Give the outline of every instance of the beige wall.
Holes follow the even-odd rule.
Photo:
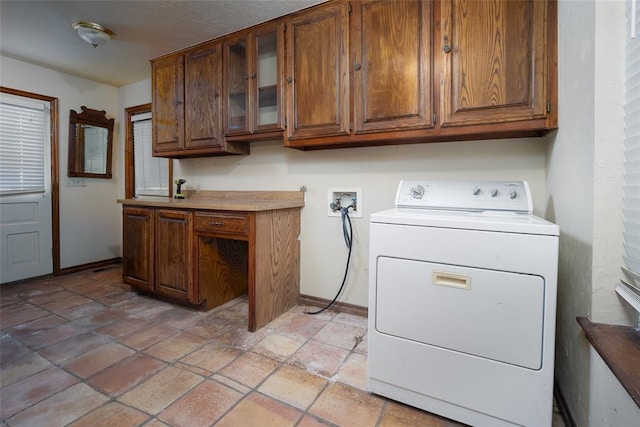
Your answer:
[[[119,115],[118,90],[114,87],[51,70],[2,56],[0,60],[0,84],[7,87],[59,98],[59,148],[60,218],[60,258],[61,268],[71,267],[121,256],[121,234],[119,222],[119,209],[114,203],[124,182],[122,174],[117,173],[121,167],[122,156]],[[108,118],[117,118],[114,133],[113,167],[114,175],[113,179],[86,179],[86,187],[67,187],[68,125],[70,109],[80,112],[81,106],[107,111]]]

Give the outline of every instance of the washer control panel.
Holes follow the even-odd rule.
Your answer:
[[[436,181],[402,180],[399,185],[396,196],[396,207],[473,211],[509,211],[521,213],[533,213],[530,190],[526,181]]]

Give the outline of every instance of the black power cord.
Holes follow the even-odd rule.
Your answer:
[[[321,313],[331,307],[335,303],[342,292],[345,285],[348,273],[352,250],[352,234],[353,236],[352,224],[348,212],[348,210],[354,206],[352,205],[340,209],[341,211],[343,235],[348,251],[346,266],[341,286],[333,299],[327,306],[319,310],[311,312],[307,310],[304,311],[305,314],[314,315]],[[348,229],[346,228],[348,223]]]

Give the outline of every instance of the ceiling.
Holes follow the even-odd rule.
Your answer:
[[[42,1],[0,0],[0,52],[5,56],[118,87],[150,78],[150,59],[266,21],[326,0],[144,0]],[[115,35],[112,41],[96,48],[79,38],[71,26],[76,21],[89,21],[97,23],[113,31]]]

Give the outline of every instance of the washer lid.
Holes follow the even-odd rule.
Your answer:
[[[519,213],[508,211],[484,211],[480,212],[466,211],[452,211],[423,209],[394,208],[372,214],[371,223],[382,223],[400,225],[421,226],[505,232],[557,236],[559,235],[559,229],[557,225],[531,214]]]

